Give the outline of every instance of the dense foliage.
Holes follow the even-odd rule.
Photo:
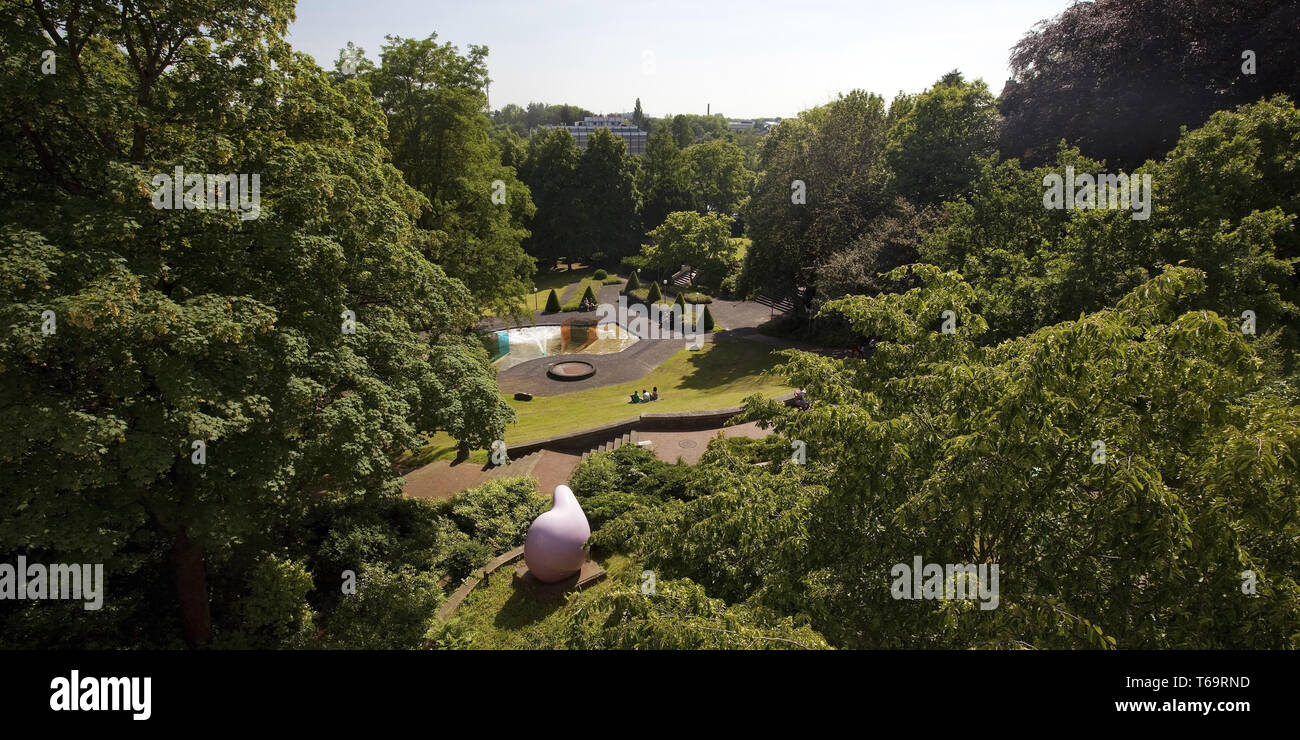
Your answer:
[[[1050,161],[1063,138],[1088,155],[1128,169],[1165,153],[1179,136],[1179,126],[1199,127],[1213,112],[1279,93],[1300,99],[1300,49],[1295,42],[1295,30],[1300,27],[1300,3],[1295,0],[1236,0],[1230,2],[1171,0],[1100,0],[1073,4],[1057,17],[1042,23],[1015,45],[1010,60],[1012,76],[1001,93],[1000,108],[1006,120],[1000,136],[1003,154],[1037,165]]]

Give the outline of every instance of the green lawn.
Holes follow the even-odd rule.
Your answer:
[[[635,564],[625,555],[614,554],[597,561],[608,573],[604,580],[570,596],[569,601],[563,604],[544,604],[527,597],[514,583],[512,570],[517,566],[508,565],[492,574],[487,585],[482,585],[468,596],[454,616],[473,637],[472,649],[489,649],[528,650],[549,642],[548,636],[566,624],[568,615],[608,590],[619,580],[626,578]]]
[[[526,309],[539,311],[545,308],[546,300],[550,290],[555,289],[562,302],[569,286],[588,281],[593,282],[593,291],[598,291],[601,283],[591,278],[596,268],[576,264],[572,270],[562,264],[550,270],[540,270],[534,277],[533,282],[537,290],[526,297]],[[494,315],[491,311],[485,313],[486,317]],[[580,291],[575,297],[580,298]]]
[[[742,339],[725,339],[704,344],[700,351],[681,350],[643,378],[627,383],[526,401],[506,400],[518,413],[518,419],[506,429],[507,446],[612,423],[648,412],[667,412],[717,409],[738,405],[744,397],[757,393],[773,396],[790,390],[777,380],[760,374],[777,364],[776,347]],[[398,463],[416,466],[454,458],[457,444],[444,433],[431,436],[427,445],[404,456]],[[648,389],[659,387],[661,400],[646,404],[629,404],[629,396],[635,390]],[[486,462],[486,452],[475,451]]]

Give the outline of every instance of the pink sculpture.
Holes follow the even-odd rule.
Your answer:
[[[529,527],[524,547],[524,558],[529,571],[539,582],[554,583],[565,579],[580,571],[587,557],[587,552],[584,547],[591,534],[589,523],[574,494],[568,486],[558,485],[554,491],[552,508],[539,516]]]

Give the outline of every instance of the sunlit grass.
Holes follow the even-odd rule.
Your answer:
[[[741,339],[725,339],[705,344],[700,351],[681,350],[643,378],[631,382],[549,397],[536,397],[531,401],[518,401],[509,396],[506,402],[515,409],[518,417],[506,430],[507,446],[595,427],[634,417],[642,413],[711,410],[739,405],[745,397],[757,393],[772,397],[790,390],[777,379],[760,374],[780,361],[772,346]],[[430,436],[428,444],[404,456],[399,462],[404,465],[421,465],[454,458],[457,444],[445,432]],[[629,404],[631,392],[658,386],[661,400],[645,404]],[[486,452],[476,452],[486,461]]]
[[[563,628],[572,613],[612,588],[615,583],[626,578],[635,563],[625,555],[613,554],[597,561],[608,573],[604,580],[570,596],[565,604],[545,604],[528,597],[514,581],[513,574],[514,564],[508,565],[493,573],[487,585],[481,585],[468,596],[457,611],[456,617],[473,639],[472,649],[489,649],[526,650],[549,644],[556,630]]]

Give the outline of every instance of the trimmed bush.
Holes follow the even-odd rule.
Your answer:
[[[545,305],[544,313],[556,313],[562,310],[558,295],[554,289],[552,289],[549,294]]]
[[[662,301],[663,297],[662,292],[659,286],[658,282],[652,282],[649,289],[647,300],[652,303]]]
[[[686,303],[693,304],[708,304],[712,302],[712,298],[705,294],[697,292],[692,292],[686,293],[683,296]]]
[[[594,279],[604,281],[608,276],[607,270],[602,269],[598,269],[594,272],[593,277]]]
[[[632,271],[623,292],[630,295],[635,290],[639,289],[641,287],[637,272]]]
[[[580,297],[579,302],[580,303],[584,300],[588,299],[594,303],[597,301],[596,295],[592,288],[591,284],[588,284]]]
[[[616,275],[610,275],[601,282],[606,285],[612,285],[617,284],[621,282],[621,278]]]
[[[649,303],[649,289],[643,288],[637,288],[637,289],[625,292],[630,301],[642,303]]]
[[[706,304],[702,318],[703,324],[703,330],[706,332],[713,331],[716,327],[715,321],[711,314],[709,307]]]

